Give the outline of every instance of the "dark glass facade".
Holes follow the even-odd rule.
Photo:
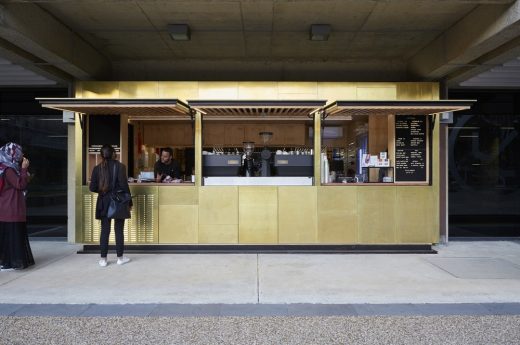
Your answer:
[[[23,147],[25,156],[30,160],[29,171],[32,177],[28,189],[27,199],[28,227],[30,236],[67,237],[67,126],[63,121],[61,112],[41,108],[35,97],[67,97],[67,89],[0,89],[0,146],[11,141],[18,143]]]
[[[468,111],[455,113],[453,123],[448,128],[449,210],[449,237],[520,237],[520,92],[494,91],[455,92],[450,93],[449,99],[478,99],[477,103]]]

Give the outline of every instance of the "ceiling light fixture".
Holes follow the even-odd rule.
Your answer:
[[[331,30],[331,28],[329,24],[312,24],[310,27],[310,40],[315,41],[327,41],[329,37]]]
[[[173,40],[178,41],[188,41],[191,39],[191,35],[190,28],[187,24],[169,24],[168,27],[168,32]]]

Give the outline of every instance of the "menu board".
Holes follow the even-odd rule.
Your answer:
[[[426,181],[427,175],[427,116],[421,115],[401,115],[395,117],[395,182],[409,182]]]

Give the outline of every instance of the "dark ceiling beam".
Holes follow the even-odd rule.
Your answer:
[[[47,12],[35,4],[27,3],[6,3],[0,6],[0,48],[2,55],[14,62],[34,71],[42,70],[52,74],[56,72],[57,76],[53,79],[64,80],[70,77],[81,80],[104,79],[110,77],[111,65],[107,59],[79,36]]]
[[[446,79],[448,75],[458,75],[457,71],[464,70],[464,74],[474,68],[482,71],[481,65],[486,64],[481,58],[487,55],[494,55],[493,51],[506,45],[520,35],[520,0],[518,0],[511,4],[505,5],[481,5],[471,12],[425,47],[408,61],[408,72],[413,79],[426,81]]]

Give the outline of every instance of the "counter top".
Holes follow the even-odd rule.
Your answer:
[[[404,183],[405,182],[399,183],[390,182],[388,183],[364,183],[360,182],[362,183],[325,183],[320,185],[325,186],[427,186],[430,184],[426,183],[408,183],[410,182]]]
[[[128,183],[130,187],[131,186],[193,186],[196,185],[192,182],[169,183],[163,183],[149,182],[145,182],[139,183],[136,182],[132,183]]]
[[[258,186],[313,186],[313,177],[298,177],[284,176],[262,177],[245,177],[227,176],[222,177],[204,177],[204,186],[216,186],[235,185]]]

